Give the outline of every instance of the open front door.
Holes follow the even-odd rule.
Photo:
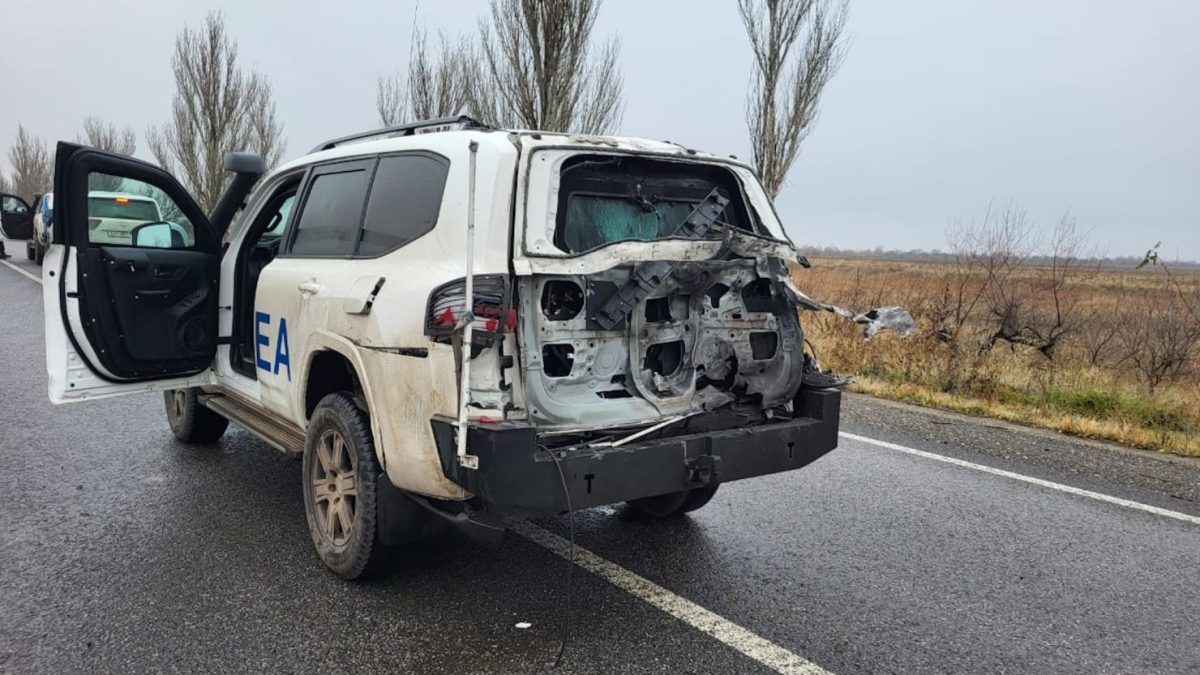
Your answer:
[[[138,392],[207,384],[217,345],[220,243],[200,208],[172,175],[148,163],[60,141],[56,152],[54,239],[45,257],[44,296],[49,397],[55,403]]]
[[[29,206],[20,196],[0,192],[0,234],[9,239],[30,239],[32,234],[32,221],[33,213]]]

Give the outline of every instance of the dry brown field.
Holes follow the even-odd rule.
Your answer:
[[[908,339],[886,331],[867,341],[860,328],[832,314],[805,312],[803,318],[807,336],[823,367],[858,377],[852,391],[1059,430],[1065,433],[1183,455],[1200,456],[1200,300],[1200,271],[1157,265],[1136,269],[1082,263],[999,266],[972,261],[927,262],[862,258],[816,258],[811,269],[795,270],[797,285],[817,300],[857,310],[893,305],[907,307],[921,327]]]

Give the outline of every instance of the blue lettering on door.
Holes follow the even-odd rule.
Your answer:
[[[271,343],[268,335],[263,333],[263,326],[266,325],[269,329],[271,322],[271,314],[255,311],[255,357],[257,369],[278,375],[281,367],[286,369],[288,381],[291,382],[290,359],[290,352],[288,341],[286,318],[280,317],[278,328],[276,332],[274,362],[269,361],[264,358],[263,347],[269,348]]]
[[[288,351],[288,340],[286,318],[280,317],[279,327],[276,344],[275,361],[274,360],[273,374],[278,375],[281,366],[286,366],[288,381],[291,382],[290,363],[290,359]]]

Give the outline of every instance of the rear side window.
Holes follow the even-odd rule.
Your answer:
[[[449,164],[444,158],[422,154],[381,157],[373,180],[358,249],[359,256],[377,256],[408,244],[432,230],[436,223],[446,182]]]
[[[351,256],[354,252],[367,186],[369,165],[357,164],[342,171],[322,173],[313,177],[311,184],[296,226],[296,233],[289,251],[295,256]]]

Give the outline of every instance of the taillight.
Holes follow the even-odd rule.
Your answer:
[[[502,334],[516,328],[516,311],[512,307],[509,281],[507,275],[476,275],[474,279],[474,295],[473,310],[475,317],[472,330],[475,344],[490,345]],[[434,289],[428,300],[424,333],[436,342],[449,343],[451,334],[465,315],[465,279],[460,278],[444,284]]]

